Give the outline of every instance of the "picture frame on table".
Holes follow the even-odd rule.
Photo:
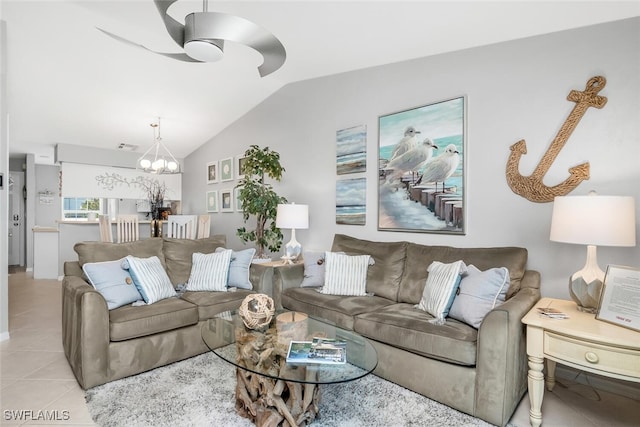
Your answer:
[[[220,160],[220,181],[223,182],[232,181],[234,178],[234,159],[230,157]]]
[[[453,98],[390,114],[379,116],[378,177],[378,230],[465,235],[468,221],[466,206],[466,95]]]
[[[215,161],[207,163],[207,184],[213,184],[218,182],[219,180],[219,165],[218,161]]]
[[[219,191],[215,190],[214,191],[210,191],[206,192],[206,212],[215,213],[219,211],[218,206],[218,192]]]
[[[233,190],[231,189],[220,190],[220,212],[233,212]]]
[[[244,178],[244,176],[243,169],[246,158],[247,157],[243,154],[242,154],[235,157],[235,161],[236,179],[240,180]]]
[[[608,265],[606,272],[595,318],[607,322],[638,331],[640,331],[640,307],[637,303],[640,299],[640,269],[628,266],[612,265]]]

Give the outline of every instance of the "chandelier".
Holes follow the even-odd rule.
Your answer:
[[[158,118],[158,122],[150,125],[153,129],[154,135],[154,142],[137,161],[137,169],[143,170],[144,172],[156,174],[172,174],[181,173],[180,164],[162,141],[160,125],[160,118]]]

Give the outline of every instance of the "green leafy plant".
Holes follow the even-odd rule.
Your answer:
[[[244,176],[238,185],[238,198],[243,210],[243,217],[245,224],[254,215],[256,222],[255,229],[249,230],[245,227],[237,229],[237,234],[244,243],[255,242],[257,251],[256,258],[265,258],[265,248],[272,252],[278,252],[281,248],[283,236],[281,231],[275,224],[278,204],[286,203],[288,201],[276,193],[271,184],[264,181],[266,177],[279,182],[285,169],[280,165],[280,154],[269,149],[269,147],[261,148],[256,145],[251,145],[244,154],[244,159],[241,172]]]

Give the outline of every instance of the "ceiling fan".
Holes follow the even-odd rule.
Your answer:
[[[128,40],[100,28],[97,29],[117,40],[170,58],[187,62],[212,62],[222,59],[225,40],[246,45],[258,51],[263,57],[263,62],[258,68],[259,76],[264,77],[278,70],[283,64],[286,58],[286,51],[281,42],[273,35],[263,28],[244,18],[228,14],[213,12],[208,12],[208,0],[203,0],[203,12],[196,12],[186,15],[184,25],[170,16],[167,12],[169,7],[178,0],[153,0],[169,34],[178,45],[183,48],[185,53],[166,53],[154,51],[144,46]]]

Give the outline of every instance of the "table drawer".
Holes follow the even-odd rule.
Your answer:
[[[637,378],[640,377],[640,351],[609,346],[574,339],[569,337],[548,332],[544,333],[544,353],[556,359],[562,360],[594,370],[598,370]]]

